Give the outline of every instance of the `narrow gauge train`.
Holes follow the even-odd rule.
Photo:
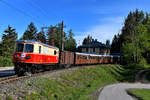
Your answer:
[[[56,47],[51,46],[40,42],[29,40],[18,40],[17,42],[16,40],[15,52],[13,56],[14,70],[16,74],[21,75],[27,72],[35,73],[40,71],[41,70],[47,70],[52,69],[55,67],[75,65],[95,64],[97,64],[120,63],[120,56],[105,55],[101,55],[82,53],[65,51],[61,51]]]

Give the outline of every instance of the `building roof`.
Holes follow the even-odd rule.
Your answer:
[[[81,48],[91,48],[89,47],[94,48],[99,47],[110,48],[110,46],[106,46],[106,45],[100,42],[96,41],[93,42],[89,43],[91,44],[84,44],[78,47]]]

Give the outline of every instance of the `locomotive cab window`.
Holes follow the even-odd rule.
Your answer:
[[[32,53],[34,49],[34,45],[32,44],[25,44],[25,48],[24,52],[27,52]]]
[[[57,53],[55,49],[54,51],[54,55],[58,54]]]
[[[16,46],[16,50],[14,51],[19,52],[23,52],[24,46],[25,45],[21,43],[17,43]]]

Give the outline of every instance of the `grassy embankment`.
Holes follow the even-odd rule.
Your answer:
[[[11,66],[13,66],[12,59],[13,58],[8,58],[0,56],[0,67]]]
[[[53,77],[53,79],[47,78],[41,78],[35,81],[34,84],[32,83],[27,83],[32,87],[33,85],[36,87],[40,87],[41,89],[41,91],[36,91],[36,90],[29,95],[26,95],[25,99],[28,100],[70,100],[94,100],[94,97],[90,95],[99,88],[109,84],[116,83],[124,81],[134,81],[134,73],[140,68],[134,68],[129,67],[123,68],[122,66],[118,65],[100,65],[95,67],[85,68],[79,69],[75,71],[67,73],[62,73],[61,75]]]
[[[128,93],[138,98],[140,99],[138,100],[150,100],[150,90],[146,89],[131,89],[127,91],[129,92]]]

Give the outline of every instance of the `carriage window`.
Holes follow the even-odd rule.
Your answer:
[[[88,48],[86,48],[86,52],[88,52]]]
[[[57,53],[55,49],[54,51],[54,55],[58,54]]]
[[[39,46],[39,53],[41,53],[41,46]]]
[[[24,53],[25,52],[27,52],[32,53],[34,48],[34,45],[30,44],[26,44],[25,47]]]
[[[24,46],[25,45],[21,43],[17,43],[19,44],[16,44],[16,52],[23,52]]]
[[[43,50],[44,54],[45,54],[49,53],[48,52],[47,48],[44,47],[44,52]]]
[[[93,48],[93,52],[95,52],[95,48]]]

